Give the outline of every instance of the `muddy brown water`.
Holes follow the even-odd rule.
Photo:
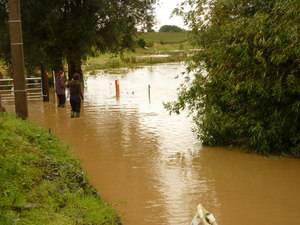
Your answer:
[[[198,203],[202,203],[205,207],[214,213],[219,225],[277,225],[288,224],[295,225],[300,224],[300,161],[296,159],[273,157],[266,157],[220,148],[210,148],[202,147],[191,130],[193,125],[190,119],[183,115],[169,115],[162,106],[163,101],[175,100],[176,90],[181,81],[175,78],[184,71],[184,66],[180,64],[165,64],[119,72],[117,71],[101,72],[96,76],[87,77],[86,83],[85,98],[81,118],[77,119],[70,119],[69,105],[63,109],[56,107],[54,102],[47,103],[33,102],[29,104],[30,120],[48,129],[70,145],[70,149],[79,157],[91,183],[95,186],[103,198],[117,209],[124,225],[185,225],[190,224]],[[114,79],[120,79],[121,98],[117,101],[114,96]],[[148,98],[148,84],[151,84],[151,103]]]

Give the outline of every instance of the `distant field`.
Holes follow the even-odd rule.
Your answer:
[[[84,71],[94,71],[100,69],[114,68],[125,67],[133,67],[139,65],[145,65],[159,63],[174,62],[178,62],[183,61],[186,57],[188,53],[193,47],[188,40],[188,32],[151,32],[147,33],[139,33],[137,38],[143,38],[146,43],[146,48],[142,48],[137,46],[134,51],[126,51],[121,55],[113,55],[108,53],[99,55],[100,56],[88,58],[83,67]],[[151,55],[168,55],[168,57],[151,57]],[[145,57],[147,55],[150,57]]]
[[[146,33],[139,33],[138,36],[139,37],[143,38],[146,42],[161,43],[169,44],[176,43],[181,43],[187,41],[188,37],[188,32],[148,32]]]

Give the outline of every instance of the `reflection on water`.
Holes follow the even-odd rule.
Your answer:
[[[124,73],[106,74],[88,77],[86,81],[85,99],[81,119],[70,119],[69,107],[64,109],[56,108],[54,102],[46,103],[30,103],[30,119],[43,126],[49,128],[71,146],[72,151],[79,157],[92,183],[106,200],[119,210],[124,225],[176,225],[189,224],[196,209],[197,204],[201,202],[204,206],[215,214],[220,225],[233,225],[237,224],[250,225],[268,225],[299,224],[300,218],[300,195],[299,191],[300,183],[299,175],[300,171],[300,160],[274,157],[269,158],[235,151],[230,151],[219,148],[202,148],[191,131],[192,121],[184,115],[170,115],[162,108],[162,102],[175,99],[180,79],[173,79],[184,71],[184,66],[180,64],[166,64],[141,68]],[[121,98],[117,101],[114,96],[114,79],[120,79]],[[148,99],[148,85],[151,85],[151,105]]]

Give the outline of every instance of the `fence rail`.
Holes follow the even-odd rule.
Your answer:
[[[37,77],[29,77],[31,78],[26,78],[26,82],[27,100],[30,101],[41,100],[43,99],[42,82],[41,78]],[[0,79],[0,91],[1,101],[4,102],[13,102],[15,101],[13,79]]]

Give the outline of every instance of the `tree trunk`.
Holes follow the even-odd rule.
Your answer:
[[[56,60],[54,60],[52,65],[52,69],[55,73],[56,76],[59,72],[59,71],[63,71],[64,69],[64,67],[62,61],[62,56],[56,56],[56,58],[55,56]]]
[[[83,82],[83,76],[82,67],[81,69],[82,64],[81,59],[76,59],[72,58],[71,60],[70,58],[66,61],[68,61],[68,76],[70,81],[73,77],[74,73],[78,73],[80,76],[80,81]]]
[[[48,102],[49,100],[49,84],[48,75],[43,64],[40,65],[41,73],[41,78],[42,86],[43,100],[44,102]]]

